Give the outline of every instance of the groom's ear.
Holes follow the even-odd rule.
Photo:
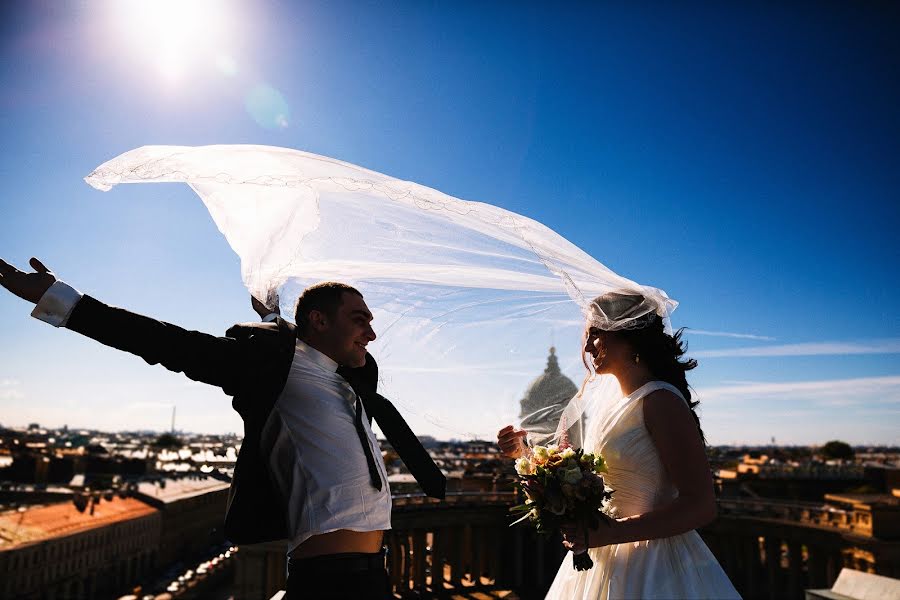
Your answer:
[[[325,312],[318,310],[313,310],[308,313],[307,319],[310,327],[318,332],[327,329],[329,320]]]

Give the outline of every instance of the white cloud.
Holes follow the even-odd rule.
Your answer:
[[[687,328],[685,332],[690,335],[696,335],[722,337],[757,340],[762,341],[773,341],[777,338],[752,334],[728,332],[704,330],[700,329]]]
[[[0,379],[0,401],[21,400],[25,398],[25,394],[19,389],[22,383],[18,380],[10,378],[6,378],[4,379]]]
[[[710,350],[691,352],[691,357],[702,358],[745,357],[819,356],[824,355],[834,355],[838,356],[872,354],[889,354],[900,353],[900,339],[891,338],[864,342],[816,342],[792,344]]]
[[[822,405],[845,406],[880,404],[900,402],[900,376],[872,377],[792,382],[760,382],[704,388],[697,389],[697,395],[700,400],[727,400],[772,397],[786,397],[793,401],[803,400],[812,401]]]

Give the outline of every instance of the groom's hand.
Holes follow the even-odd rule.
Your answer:
[[[269,291],[265,302],[262,301],[255,296],[251,296],[251,305],[254,311],[262,318],[264,318],[271,314],[275,314],[280,315],[279,298],[277,291]]]
[[[56,276],[36,258],[31,258],[29,262],[35,272],[29,273],[20,271],[0,258],[0,284],[9,291],[22,299],[36,304],[44,294],[56,280]]]
[[[527,436],[527,432],[520,429],[516,429],[511,425],[505,427],[498,432],[498,443],[502,452],[506,457],[516,459],[522,456],[526,449],[525,437]]]

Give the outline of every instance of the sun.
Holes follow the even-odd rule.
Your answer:
[[[123,48],[134,54],[136,59],[158,73],[161,78],[171,83],[176,83],[184,79],[197,66],[212,67],[227,59],[223,46],[227,43],[231,22],[230,2],[219,0],[120,0],[112,4],[114,26],[117,30]]]

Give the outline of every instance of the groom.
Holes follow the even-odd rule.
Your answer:
[[[30,260],[35,272],[25,274],[0,259],[0,285],[16,295],[37,305],[31,315],[58,327],[64,327],[202,382],[222,388],[244,421],[245,435],[235,468],[225,520],[225,535],[237,544],[289,539],[289,574],[286,598],[389,598],[389,585],[382,548],[384,530],[390,529],[391,501],[386,472],[369,420],[373,417],[429,496],[444,497],[445,479],[392,404],[376,392],[377,366],[365,347],[376,337],[371,325],[372,315],[359,291],[345,284],[329,282],[307,288],[298,300],[294,326],[277,317],[274,322],[236,325],[223,338],[188,330],[101,303],[63,283],[35,258]]]

